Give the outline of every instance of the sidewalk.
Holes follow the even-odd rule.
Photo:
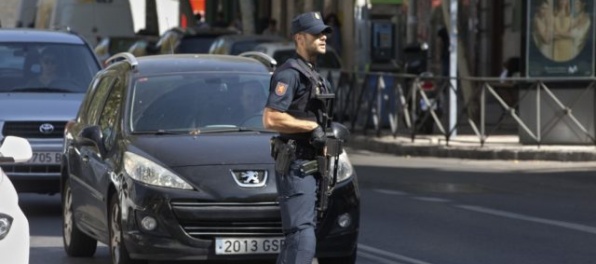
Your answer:
[[[519,137],[515,135],[495,135],[488,137],[486,143],[481,147],[479,138],[474,135],[459,135],[449,141],[447,146],[444,136],[439,135],[425,136],[418,136],[413,143],[411,139],[402,135],[395,138],[390,135],[378,137],[370,130],[369,135],[353,134],[347,144],[348,147],[376,152],[392,154],[400,156],[419,156],[472,159],[525,160],[541,160],[574,162],[585,161],[596,161],[596,145],[523,145],[519,143]]]

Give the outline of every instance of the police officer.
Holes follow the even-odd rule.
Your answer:
[[[317,181],[318,173],[312,173],[307,174],[301,171],[301,165],[314,160],[317,155],[322,155],[325,144],[325,133],[322,125],[320,112],[322,107],[315,97],[316,94],[330,92],[329,85],[316,71],[316,57],[326,52],[326,34],[330,33],[332,29],[324,24],[319,12],[309,12],[298,15],[292,20],[291,33],[296,46],[296,53],[294,57],[289,59],[273,73],[270,84],[270,91],[263,115],[263,122],[265,127],[279,132],[279,138],[284,142],[295,142],[295,159],[290,163],[288,171],[276,174],[277,184],[285,243],[277,260],[277,264],[311,263],[315,255],[316,243],[315,229],[316,221]]]

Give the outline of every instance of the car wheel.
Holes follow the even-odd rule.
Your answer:
[[[131,259],[123,241],[123,238],[121,222],[121,209],[118,198],[117,193],[114,193],[110,199],[109,228],[109,247],[111,259],[113,264],[137,264],[146,263],[146,261],[138,260]]]
[[[355,249],[349,256],[330,258],[319,258],[318,260],[319,264],[356,264],[357,252]]]
[[[72,198],[72,194],[69,182],[67,179],[64,185],[62,199],[63,223],[63,244],[67,255],[74,257],[92,257],[96,251],[97,245],[97,240],[89,236],[78,229],[75,222],[73,211]]]

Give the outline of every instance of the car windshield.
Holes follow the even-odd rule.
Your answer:
[[[262,113],[267,97],[270,77],[268,73],[259,74],[231,72],[227,73],[215,72],[206,72],[204,73],[189,73],[168,75],[150,76],[139,78],[134,81],[133,93],[131,97],[129,122],[130,130],[134,133],[154,133],[158,134],[185,133],[196,131],[240,131],[238,128],[250,128],[256,130],[263,130],[262,119]]]
[[[60,92],[85,93],[91,80],[100,67],[94,58],[91,50],[82,45],[38,43],[0,43],[0,92]]]

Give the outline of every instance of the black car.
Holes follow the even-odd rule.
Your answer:
[[[76,118],[66,126],[62,171],[62,193],[64,248],[69,256],[88,257],[93,255],[99,241],[109,245],[113,263],[128,263],[147,260],[274,260],[283,242],[273,160],[270,156],[270,140],[274,133],[262,127],[262,110],[267,96],[270,77],[269,69],[255,59],[228,55],[159,55],[136,58],[128,53],[117,55],[108,60],[109,65],[97,74]],[[329,201],[328,211],[320,221],[318,229],[318,263],[354,263],[359,229],[359,194],[356,174],[345,152],[339,158],[337,185]]]

